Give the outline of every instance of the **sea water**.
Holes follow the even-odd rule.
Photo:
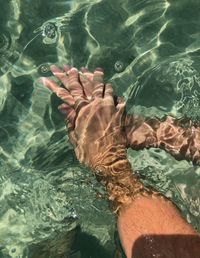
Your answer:
[[[144,116],[159,117],[169,114],[178,118],[186,116],[194,121],[200,121],[200,29],[200,1],[191,0],[75,0],[71,1],[53,0],[0,0],[0,206],[0,257],[5,258],[71,257],[100,258],[113,257],[114,249],[115,218],[111,213],[104,195],[104,190],[96,181],[90,170],[80,165],[76,159],[73,149],[69,142],[62,116],[57,109],[60,101],[37,81],[40,76],[51,76],[49,65],[54,64],[60,65],[69,64],[79,68],[85,66],[92,70],[96,67],[104,67],[106,81],[112,82],[116,94],[127,99],[127,109],[130,114],[140,114]],[[174,201],[180,209],[183,215],[200,232],[199,216],[200,212],[200,168],[187,161],[177,161],[164,151],[157,149],[135,151],[128,149],[128,157],[134,170],[145,184],[152,186]]]

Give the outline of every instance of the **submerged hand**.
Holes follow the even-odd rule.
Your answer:
[[[125,122],[125,103],[118,103],[115,107],[112,85],[108,84],[104,85],[103,80],[103,71],[96,69],[89,79],[85,74],[79,74],[77,70],[78,69],[65,67],[65,73],[56,67],[52,66],[51,70],[56,77],[64,84],[65,89],[60,87],[54,82],[46,78],[41,79],[44,85],[57,94],[64,102],[59,108],[65,115],[66,124],[69,130],[69,134],[70,140],[74,146],[77,158],[82,163],[91,167],[94,167],[101,164],[101,166],[108,166],[117,161],[119,161],[125,158],[126,137],[124,128]]]
[[[112,201],[113,208],[118,211],[122,205],[128,205],[137,194],[147,194],[143,186],[133,174],[131,168],[130,164],[126,156],[127,139],[125,129],[126,114],[124,101],[114,102],[112,84],[103,84],[103,72],[97,68],[93,74],[86,71],[81,74],[74,68],[64,67],[65,72],[60,70],[56,66],[52,66],[51,69],[54,75],[61,81],[65,88],[61,88],[54,82],[47,78],[42,78],[43,84],[56,94],[64,102],[59,108],[65,115],[65,120],[69,135],[70,140],[74,147],[77,158],[82,163],[92,168],[95,173],[101,181],[106,187],[110,201]]]

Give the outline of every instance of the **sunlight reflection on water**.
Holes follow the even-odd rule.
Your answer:
[[[99,192],[103,194],[103,188],[96,182],[89,170],[79,166],[67,137],[62,117],[57,110],[59,100],[36,81],[40,76],[50,76],[49,65],[53,63],[62,64],[67,63],[78,67],[87,66],[92,70],[96,67],[104,67],[106,79],[112,82],[116,94],[125,96],[128,100],[128,109],[130,113],[161,117],[166,114],[172,114],[177,117],[188,116],[194,120],[199,120],[199,77],[200,61],[198,57],[199,51],[199,13],[195,11],[199,9],[200,3],[193,1],[188,8],[188,2],[180,0],[175,2],[163,0],[108,1],[99,0],[55,1],[17,1],[3,1],[0,13],[1,24],[0,49],[0,117],[0,162],[1,166],[0,187],[0,257],[34,257],[33,252],[39,257],[37,250],[42,247],[41,258],[48,254],[45,246],[57,244],[64,253],[70,250],[74,238],[76,225],[80,223],[83,231],[98,238],[102,246],[110,255],[114,249],[114,219],[109,210],[106,201],[96,198]],[[178,162],[166,153],[147,150],[136,152],[129,150],[128,154],[134,169],[138,171],[145,181],[172,198],[181,209],[185,217],[199,230],[200,226],[198,220],[199,212],[199,180],[198,169],[185,161]],[[68,238],[68,245],[64,249],[62,240]],[[57,251],[51,250],[53,256]],[[190,15],[191,8],[194,12]]]

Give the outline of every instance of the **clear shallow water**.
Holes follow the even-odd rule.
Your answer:
[[[103,195],[103,190],[92,176],[89,170],[79,165],[67,137],[62,117],[57,110],[58,100],[36,81],[41,76],[49,76],[49,64],[54,63],[60,64],[67,63],[78,67],[87,66],[91,69],[101,66],[105,69],[106,79],[112,81],[116,94],[123,95],[128,99],[128,113],[137,113],[147,116],[162,116],[168,113],[177,117],[187,116],[199,122],[200,62],[200,36],[199,31],[200,19],[199,15],[200,3],[186,0],[168,1],[164,0],[98,1],[79,0],[75,1],[6,1],[0,0],[1,5],[0,16],[0,166],[0,257],[63,257],[63,253],[67,257],[111,257],[114,249],[114,219],[109,210],[106,201],[98,198],[99,192]],[[200,197],[200,169],[185,161],[177,161],[163,151],[152,149],[138,152],[128,149],[128,155],[134,170],[138,172],[143,180],[168,196],[178,205],[187,219],[200,231],[199,213]],[[75,227],[81,225],[83,234]]]

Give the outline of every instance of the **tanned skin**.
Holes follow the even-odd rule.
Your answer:
[[[128,116],[125,109],[126,103],[119,98],[117,102],[114,101],[113,90],[111,84],[104,84],[102,69],[96,69],[93,74],[84,68],[80,74],[77,69],[66,66],[62,70],[55,66],[51,66],[51,70],[54,76],[62,82],[64,88],[59,87],[55,82],[47,78],[41,78],[42,83],[53,92],[64,102],[58,109],[64,114],[70,140],[74,147],[77,158],[81,163],[91,168],[96,175],[99,181],[104,184],[108,194],[108,198],[112,205],[113,209],[117,216],[117,225],[120,239],[127,258],[148,258],[152,257],[167,258],[200,258],[200,238],[198,234],[182,217],[178,209],[169,200],[157,193],[147,189],[138,180],[134,175],[126,155],[126,148],[129,146],[136,149],[147,147],[161,147],[165,148],[175,156],[180,152],[182,157],[196,161],[198,155],[199,139],[198,128],[190,126],[190,129],[186,129],[175,123],[173,119],[164,121],[165,125],[156,118],[155,121],[142,118]]]

